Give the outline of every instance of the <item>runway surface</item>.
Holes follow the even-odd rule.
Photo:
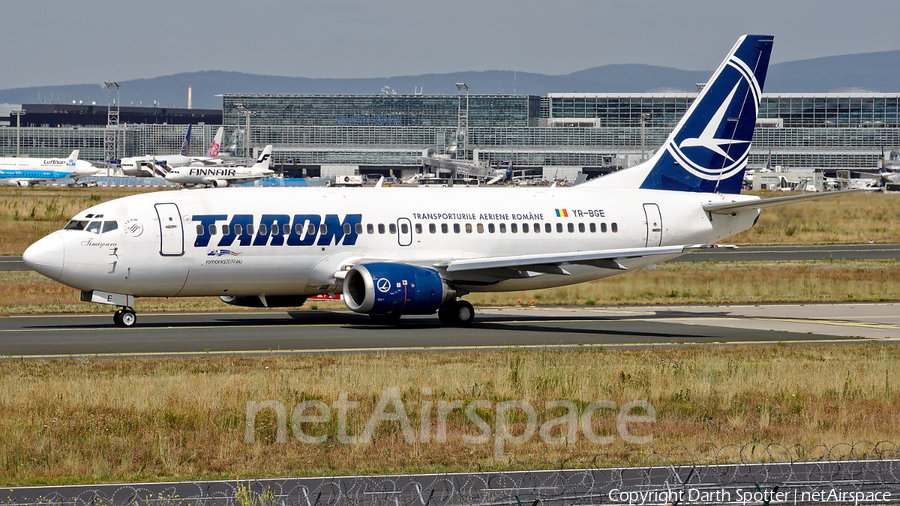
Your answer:
[[[773,246],[749,246],[732,249],[698,250],[690,252],[672,261],[677,262],[712,261],[754,261],[856,259],[895,259],[900,258],[900,244],[846,244],[844,245],[795,245]],[[0,271],[29,270],[22,261],[22,256],[0,256]]]
[[[404,317],[400,326],[373,325],[367,316],[346,311],[278,310],[177,313],[138,313],[138,326],[124,330],[113,326],[111,313],[52,315],[11,315],[0,319],[0,356],[57,357],[89,355],[130,355],[139,356],[228,353],[368,353],[402,351],[438,351],[503,349],[509,347],[652,346],[708,344],[897,342],[900,338],[900,303],[865,304],[603,307],[479,308],[475,323],[466,329],[442,327],[436,316]]]

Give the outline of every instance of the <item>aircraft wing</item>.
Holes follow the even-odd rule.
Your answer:
[[[457,276],[464,273],[486,273],[490,270],[493,276],[500,270],[525,271],[552,274],[570,274],[563,268],[563,264],[577,264],[617,270],[628,270],[618,260],[642,257],[659,257],[664,260],[668,257],[679,256],[688,250],[697,249],[714,248],[716,245],[699,244],[656,247],[616,249],[543,254],[459,259],[435,266],[445,268],[447,273]]]
[[[204,157],[202,158],[191,158],[190,163],[200,163],[204,165],[220,165],[223,163],[222,159],[213,159]]]

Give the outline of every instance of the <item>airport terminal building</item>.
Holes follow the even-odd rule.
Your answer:
[[[698,94],[694,93],[629,93],[522,95],[307,95],[225,94],[220,118],[227,134],[222,149],[241,156],[266,144],[275,144],[274,164],[290,176],[359,173],[406,175],[420,171],[425,150],[496,164],[511,160],[516,168],[529,168],[549,179],[579,171],[596,174],[632,165],[658,148]],[[749,162],[750,167],[772,166],[795,170],[873,170],[878,164],[883,152],[900,147],[900,93],[764,94]],[[22,156],[66,156],[74,149],[81,149],[82,158],[102,162],[111,151],[119,157],[179,152],[186,127],[182,124],[161,123],[121,124],[113,135],[103,126],[65,123],[79,119],[71,114],[55,122],[50,118],[45,125],[16,128],[16,117],[8,117],[9,128],[0,128],[0,156],[14,155],[18,146]],[[193,124],[191,155],[203,155],[219,124],[210,113],[210,121]],[[185,116],[168,110],[167,115]],[[115,151],[108,149],[115,138]]]

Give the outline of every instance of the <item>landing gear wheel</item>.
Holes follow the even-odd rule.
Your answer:
[[[438,309],[438,317],[443,324],[449,326],[467,326],[471,324],[474,319],[475,313],[473,306],[468,302],[464,300],[457,300],[448,303]]]
[[[389,313],[387,314],[371,314],[369,315],[373,323],[381,325],[394,325],[398,323],[402,315],[401,313]]]
[[[452,307],[452,319],[454,320],[454,324],[458,326],[467,326],[471,324],[475,316],[475,311],[473,305],[464,300],[458,300]]]
[[[125,307],[120,309],[115,313],[113,319],[116,326],[125,328],[134,326],[136,322],[136,313],[131,307]]]

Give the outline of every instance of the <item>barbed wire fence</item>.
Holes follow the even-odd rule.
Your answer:
[[[890,441],[865,442],[810,447],[755,443],[719,447],[709,442],[693,450],[677,446],[665,454],[653,453],[646,455],[641,466],[619,466],[603,454],[577,461],[559,462],[531,470],[513,464],[504,470],[456,469],[426,473],[372,476],[350,475],[248,480],[10,488],[0,489],[0,506],[24,505],[220,505],[233,506],[270,505],[329,506],[444,506],[467,505],[481,506],[598,505],[673,505],[868,504],[900,503],[900,446]]]

